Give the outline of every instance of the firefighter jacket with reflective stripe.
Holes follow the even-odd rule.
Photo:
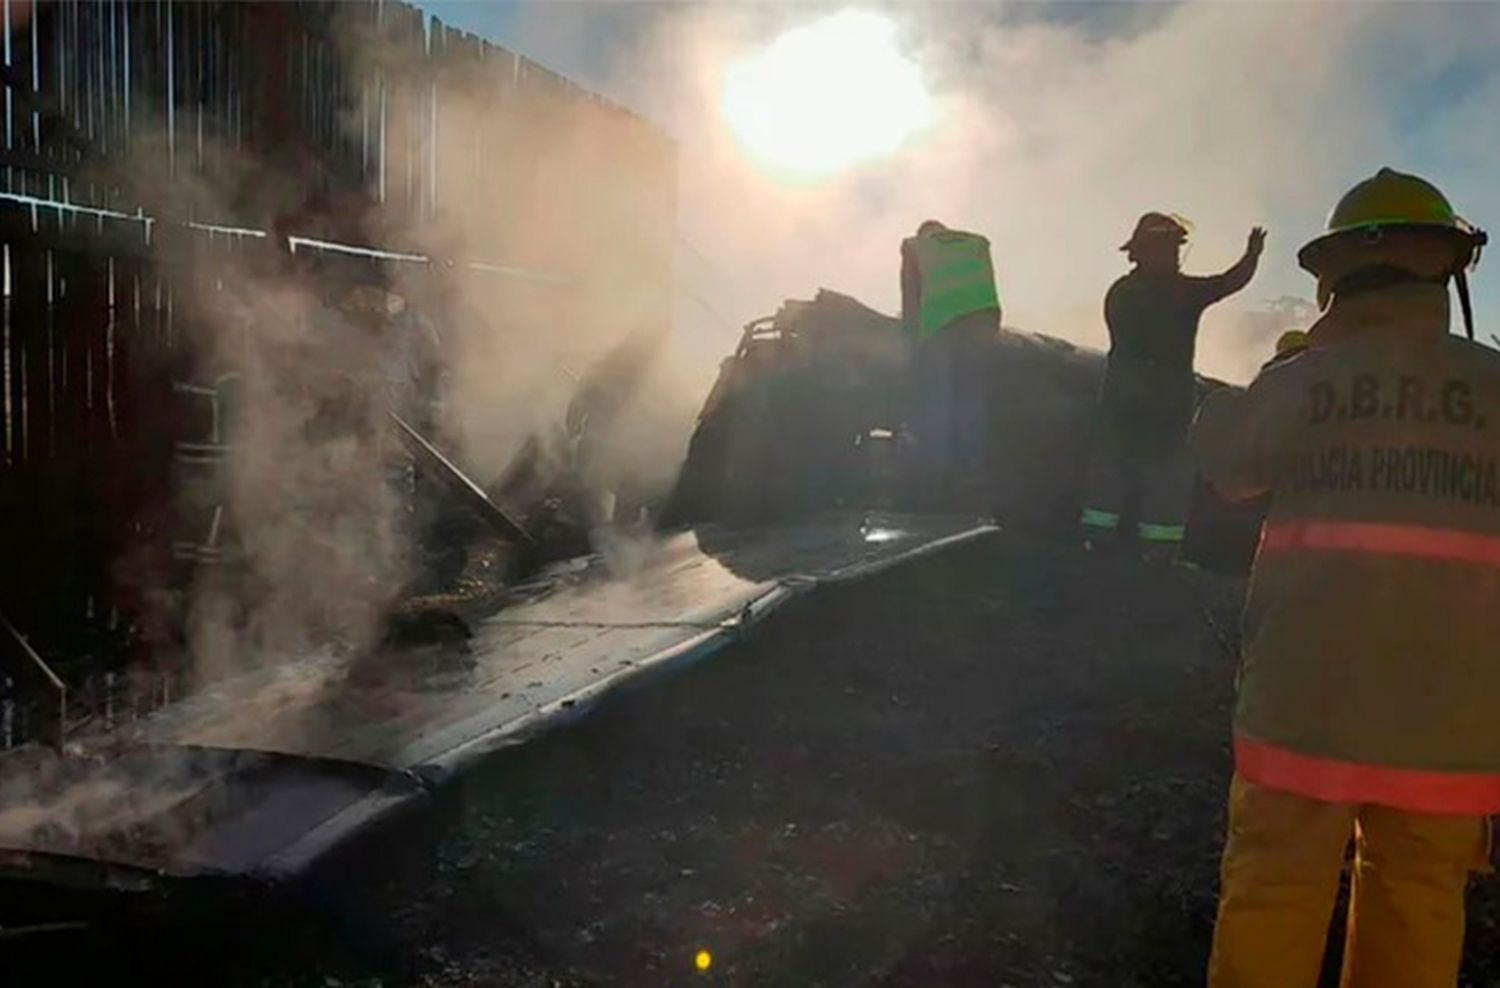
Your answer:
[[[1500,811],[1500,354],[1449,334],[1448,295],[1443,286],[1411,283],[1341,299],[1311,331],[1312,349],[1264,370],[1244,393],[1219,391],[1203,404],[1191,440],[1205,477],[1233,500],[1270,493],[1270,511],[1250,579],[1245,619],[1245,652],[1235,725],[1237,768],[1250,781],[1320,800],[1379,804],[1425,812],[1482,814]]]
[[[1000,301],[996,287],[989,240],[977,234],[946,230],[906,239],[903,243],[903,254],[915,263],[919,284],[917,327],[920,337],[932,336],[962,316],[977,312],[1000,309]]]

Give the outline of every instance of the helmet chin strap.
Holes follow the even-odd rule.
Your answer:
[[[1472,305],[1468,283],[1465,271],[1461,269],[1454,275],[1455,284],[1467,337],[1471,342],[1475,338],[1474,333]]]
[[[1472,306],[1466,271],[1477,266],[1484,249],[1489,239],[1487,233],[1481,229],[1471,228],[1470,233],[1472,246],[1472,250],[1464,266],[1460,266],[1454,277],[1467,337],[1472,341],[1474,337]]]

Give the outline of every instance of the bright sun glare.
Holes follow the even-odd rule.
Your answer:
[[[896,27],[887,17],[851,9],[790,30],[766,47],[731,64],[725,72],[723,110],[728,123],[748,152],[776,166],[807,175],[823,175],[897,150],[907,138],[930,123],[934,111],[917,66],[902,54],[896,43]]]

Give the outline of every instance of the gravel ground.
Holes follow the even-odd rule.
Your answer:
[[[685,672],[614,698],[586,719],[506,754],[444,796],[436,811],[376,838],[295,898],[219,916],[189,938],[180,910],[138,923],[126,938],[83,937],[72,956],[117,965],[125,955],[160,982],[266,985],[493,985],[520,988],[599,985],[1164,986],[1200,984],[1210,936],[1228,757],[1235,588],[1176,568],[994,538],[794,602],[744,642]],[[1476,889],[1465,985],[1500,985],[1500,894],[1491,883]],[[702,950],[712,957],[706,973],[694,969]]]

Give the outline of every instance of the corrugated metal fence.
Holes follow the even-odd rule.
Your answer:
[[[558,237],[518,240],[498,224],[491,239],[467,237],[464,249],[494,270],[609,264],[607,251],[579,249],[618,237],[639,270],[641,252],[657,251],[663,287],[669,275],[670,229],[643,232],[642,216],[672,217],[674,149],[650,124],[518,55],[443,25],[397,2],[163,2],[159,0],[67,0],[35,4],[0,0],[5,17],[3,146],[0,150],[0,242],[4,263],[4,318],[0,330],[0,609],[45,653],[86,658],[111,651],[118,610],[130,604],[121,573],[169,484],[172,434],[182,410],[172,391],[181,370],[182,273],[165,267],[152,248],[167,224],[217,251],[266,244],[259,230],[289,222],[275,232],[403,249],[404,243],[382,242],[392,231],[421,229],[482,196],[493,212],[550,217]],[[232,167],[254,176],[225,194],[218,179]],[[566,270],[569,278],[608,280],[608,271]],[[450,93],[462,93],[469,110],[455,122]],[[559,122],[550,139],[537,121]]]

